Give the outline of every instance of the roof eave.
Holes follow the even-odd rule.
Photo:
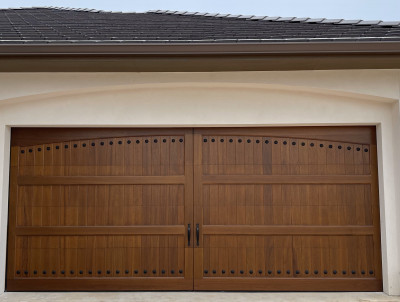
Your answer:
[[[227,55],[275,55],[340,54],[400,54],[400,42],[394,41],[381,41],[367,42],[363,41],[319,42],[311,42],[243,43],[117,43],[106,43],[98,42],[92,43],[66,44],[62,43],[52,44],[0,44],[0,56],[95,56],[99,55],[112,56],[175,56],[179,55],[190,56]]]

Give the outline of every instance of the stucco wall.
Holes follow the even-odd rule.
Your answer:
[[[0,208],[0,291],[4,291],[8,190],[8,178],[10,126],[125,126],[130,127],[153,126],[223,126],[324,125],[362,124],[377,125],[383,271],[384,291],[390,294],[400,294],[400,240],[398,235],[400,231],[400,192],[398,183],[400,178],[400,161],[398,156],[400,149],[400,111],[399,107],[400,89],[400,70],[348,70],[344,71],[237,72],[199,73],[8,73],[0,74],[0,197],[2,201]]]

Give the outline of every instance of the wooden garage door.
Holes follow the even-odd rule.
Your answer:
[[[382,289],[380,247],[375,127],[287,127],[280,128],[145,129],[12,129],[7,277],[7,290],[207,290],[378,291]]]
[[[194,174],[195,193],[194,218],[199,238],[194,251],[195,290],[262,290],[325,291],[338,290],[361,291],[382,291],[375,131],[375,127],[304,127],[300,128],[214,129],[196,129],[194,139]]]
[[[193,249],[188,248],[187,227],[193,217],[193,200],[192,129],[165,130],[75,129],[13,129],[12,134],[7,284],[7,290],[140,290],[160,289],[189,290],[193,288]]]

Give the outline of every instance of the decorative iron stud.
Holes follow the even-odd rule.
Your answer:
[[[21,150],[21,153],[24,154],[26,152],[23,150]]]
[[[281,274],[281,270],[277,270],[277,273],[280,274]]]
[[[100,270],[98,270],[97,273],[100,274],[103,272]]]
[[[230,271],[232,275],[233,274],[236,272],[233,270]]]
[[[287,270],[286,273],[289,274],[290,274],[290,270]]]
[[[305,146],[306,145],[304,141],[303,143],[302,141],[301,146]]]
[[[175,143],[176,140],[174,139],[170,140],[173,142],[171,143]]]
[[[65,274],[65,271],[63,270],[61,270],[61,274]],[[37,274],[37,271],[34,271],[34,274]]]
[[[140,142],[140,140],[136,140],[136,144],[139,144]]]
[[[257,139],[256,142],[258,145],[260,142],[260,140]]]
[[[337,274],[337,271],[335,270],[333,270],[333,274]]]
[[[240,270],[240,274],[244,274],[244,271],[242,270]]]
[[[347,274],[346,270],[343,270],[342,273],[343,275]]]
[[[18,271],[17,269],[16,274],[18,274],[19,276],[20,272],[19,269]]]
[[[351,270],[353,271],[351,272],[353,275],[357,273],[356,272],[355,270]]]
[[[261,274],[262,274],[262,270],[259,270],[258,273]]]
[[[322,144],[319,145],[321,148],[325,146]]]
[[[301,273],[299,272],[301,271],[297,270],[295,272],[297,275]]]
[[[182,274],[183,272],[182,268],[181,270],[180,268],[179,273]]]
[[[331,145],[327,146],[331,149],[333,148],[333,145]]]
[[[374,273],[373,270],[370,270],[369,273],[371,275]]]
[[[253,274],[253,270],[249,270],[249,273],[252,274]]]
[[[224,141],[224,139],[220,139],[220,142],[223,143]]]
[[[134,274],[138,274],[138,270],[134,270]],[[128,274],[130,272],[126,270],[125,273]]]
[[[51,148],[50,147],[46,147],[46,150],[49,151],[50,151]]]
[[[45,275],[47,273],[46,270],[43,270],[42,273],[43,274]]]
[[[131,140],[129,140],[128,139],[127,144],[131,144]]]
[[[146,144],[150,142],[149,141],[147,138],[145,141]]]
[[[92,141],[91,146],[93,146],[94,148],[95,144],[94,141],[93,143]]]
[[[325,269],[323,273],[325,274],[328,274],[328,271],[326,270]]]
[[[207,141],[207,139],[203,139],[203,142],[206,143]]]
[[[361,274],[363,274],[364,276],[365,272],[364,269],[363,271],[362,269]]]
[[[314,270],[314,274],[318,274],[318,270]]]
[[[274,144],[278,144],[278,140],[277,142],[275,139]]]
[[[207,274],[208,274],[208,270],[204,270],[204,273]]]
[[[92,270],[89,270],[88,273],[90,276],[92,274]]]
[[[269,144],[269,140],[265,140],[265,144]]]
[[[83,143],[82,146],[85,147],[86,147],[86,143]]]
[[[76,148],[77,148],[77,144],[74,144],[73,147]]]
[[[309,274],[309,271],[307,270],[305,270],[305,274]]]
[[[247,143],[251,143],[251,140],[249,139],[248,138]]]
[[[241,143],[242,141],[242,139],[238,139],[238,142]]]
[[[56,148],[58,151],[60,147],[58,146],[56,146]]]
[[[154,139],[153,142],[156,143],[159,141],[156,139]]]
[[[267,273],[269,274],[272,274],[272,271],[270,270],[269,269]]]
[[[180,141],[178,142],[181,142],[182,144],[183,140],[182,138],[178,140]]]
[[[224,270],[222,270],[222,274],[225,274],[226,271]]]
[[[38,151],[41,152],[43,150],[40,148],[38,148]]]
[[[121,145],[122,143],[122,141],[118,141],[118,144]]]
[[[143,270],[143,273],[146,274],[147,274],[147,270]]]
[[[28,275],[28,271],[25,270],[24,273],[26,275]]]
[[[168,141],[165,139],[163,139],[163,143],[166,143]]]
[[[310,143],[310,146],[313,147],[314,147],[314,143]]]
[[[104,142],[100,142],[100,145],[103,146],[104,146]]]
[[[364,152],[368,152],[368,149],[366,148],[365,147]]]
[[[111,271],[109,270],[106,271],[107,274],[111,274]]]
[[[350,152],[351,148],[350,145],[349,147],[348,145],[347,150],[349,150]]]
[[[34,151],[31,149],[29,149],[29,153],[32,153]]]
[[[362,149],[358,147],[357,146],[356,151],[360,151]]]
[[[216,274],[216,270],[213,270],[212,273],[215,274]]]
[[[164,269],[160,272],[163,274],[165,274],[165,270]]]
[[[110,141],[109,144],[112,145],[113,145],[113,141]]]
[[[70,270],[70,274],[74,274],[74,270]]]
[[[80,269],[79,274],[81,274],[82,276],[83,272],[82,269],[81,271]]]
[[[229,139],[229,142],[232,143],[233,141],[233,139]]]
[[[338,147],[339,150],[343,148],[342,147],[340,144]]]
[[[156,270],[155,269],[151,272],[154,274],[156,274]]]
[[[171,274],[174,274],[176,272],[173,270],[171,270]]]
[[[296,142],[293,141],[292,144],[294,147],[296,144]]]
[[[283,144],[286,145],[287,145],[287,141],[284,141]]]

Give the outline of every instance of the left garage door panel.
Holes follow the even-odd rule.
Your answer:
[[[193,256],[187,240],[187,225],[191,222],[193,198],[192,131],[184,129],[153,130],[149,129],[116,131],[88,130],[86,137],[84,128],[79,132],[66,129],[52,130],[46,137],[46,129],[28,130],[24,132],[19,129],[13,132],[11,159],[7,289],[12,291],[25,290],[188,290],[193,288]],[[37,143],[31,140],[36,130]]]

